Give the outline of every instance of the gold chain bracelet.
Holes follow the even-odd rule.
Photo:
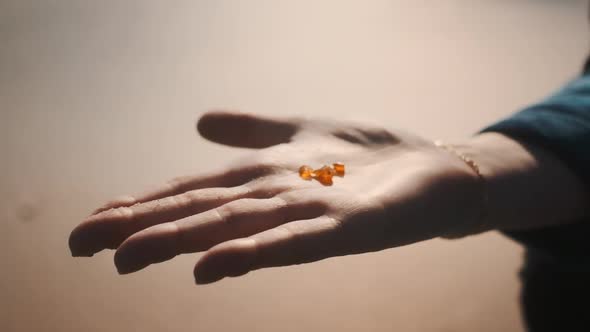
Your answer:
[[[479,226],[482,231],[485,230],[486,222],[486,218],[488,213],[489,203],[489,196],[487,187],[486,180],[481,171],[480,167],[475,160],[463,153],[459,151],[454,147],[443,142],[439,140],[434,141],[434,145],[455,155],[471,168],[476,175],[480,184],[482,197],[481,204],[481,212],[479,218]],[[461,237],[464,235],[452,236],[442,236],[448,238],[454,238]]]

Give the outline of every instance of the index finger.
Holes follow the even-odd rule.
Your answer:
[[[215,187],[222,188],[227,188],[241,185],[255,178],[263,176],[271,172],[269,168],[253,166],[227,171],[220,171],[194,176],[183,176],[174,178],[150,190],[131,195],[126,195],[120,196],[108,202],[94,211],[91,216],[107,210],[122,207],[128,207],[139,203],[143,203],[171,196],[175,196],[190,191],[199,189]]]

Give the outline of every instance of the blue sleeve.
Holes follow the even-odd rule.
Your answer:
[[[502,121],[482,130],[486,132],[493,131],[502,133],[514,138],[536,145],[540,145],[553,153],[565,163],[590,189],[590,75],[585,75],[566,85],[561,91],[541,102],[527,108]]]
[[[484,129],[482,132],[498,132],[529,144],[540,146],[551,152],[561,160],[574,172],[590,191],[590,73],[576,79],[552,96]],[[580,220],[567,225],[520,232],[507,232],[508,235],[529,246],[544,250],[557,255],[576,256],[582,253],[587,254],[590,249],[590,220]]]

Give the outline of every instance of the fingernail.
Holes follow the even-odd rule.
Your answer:
[[[139,264],[131,259],[127,259],[117,251],[115,254],[114,259],[114,263],[118,273],[121,275],[127,274],[138,271],[142,269],[148,265],[145,265]]]
[[[222,275],[215,275],[211,274],[207,275],[206,273],[199,273],[195,275],[195,283],[198,285],[203,285],[213,283],[220,280],[224,278],[224,276]]]
[[[128,274],[134,272],[134,270],[132,269],[127,268],[123,267],[116,266],[117,271],[119,275],[123,275]]]
[[[74,237],[70,236],[69,243],[68,243],[70,251],[72,257],[91,257],[93,256],[95,252],[84,247],[78,240],[74,240]]]
[[[122,275],[131,273],[136,272],[146,267],[148,265],[130,264],[124,264],[115,262],[115,266],[119,274]]]
[[[94,254],[92,253],[83,253],[71,251],[71,256],[74,257],[93,257]]]

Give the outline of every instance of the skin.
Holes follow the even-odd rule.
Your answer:
[[[199,120],[197,128],[201,136],[211,141],[234,147],[256,148],[250,156],[215,173],[176,178],[150,192],[120,197],[98,209],[72,231],[69,243],[73,256],[90,256],[104,249],[116,249],[115,264],[120,274],[131,273],[181,254],[206,251],[194,268],[196,282],[202,284],[214,282],[226,277],[234,277],[262,268],[307,263],[331,257],[377,251],[438,237],[459,237],[488,230],[530,228],[567,222],[587,214],[587,195],[573,174],[553,156],[536,147],[526,146],[499,134],[483,134],[455,145],[455,149],[477,161],[485,180],[485,187],[474,170],[454,154],[436,146],[430,141],[402,131],[391,132],[383,128],[354,124],[302,119],[273,119],[250,114],[230,112],[208,112]],[[297,171],[303,163],[316,167],[337,161],[343,162],[347,169],[344,178],[335,177],[332,187],[299,178]],[[546,189],[548,184],[554,187],[550,194]]]

